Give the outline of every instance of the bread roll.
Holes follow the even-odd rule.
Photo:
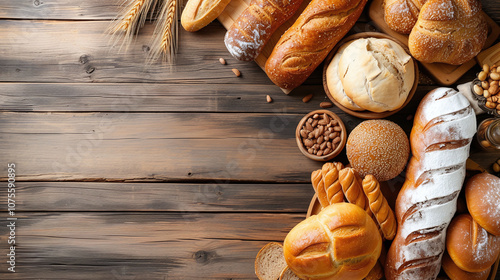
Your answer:
[[[182,12],[181,17],[181,24],[185,30],[192,32],[197,31],[204,27],[217,18],[221,14],[225,7],[229,4],[230,0],[188,0],[185,7]]]
[[[353,204],[347,203],[337,203],[324,208],[319,214],[311,216],[298,224],[289,232],[284,241],[284,255],[289,268],[298,276],[303,279],[361,279],[366,277],[375,264],[381,252],[382,240],[374,222],[363,209]]]
[[[468,272],[461,269],[456,265],[447,253],[443,254],[442,267],[445,272],[450,279],[451,280],[487,280],[491,270],[491,266],[485,270],[478,272]]]
[[[342,164],[337,162],[333,163],[332,162],[328,162],[323,165],[321,169],[312,172],[311,177],[312,184],[322,208],[335,203],[344,202],[344,195],[339,180],[339,171],[344,168]]]
[[[367,1],[365,0],[312,0],[291,27],[283,34],[270,55],[265,65],[265,71],[269,78],[278,86],[282,88],[291,90],[297,87],[303,83],[324,59],[333,48],[352,27],[359,17]]]
[[[392,40],[377,38],[362,38],[354,41],[345,49],[339,61],[338,73],[346,95],[357,105],[360,107],[373,112],[380,112],[396,110],[401,107],[406,100],[414,82],[415,77],[413,60],[409,54],[399,44]]]
[[[440,271],[442,254],[445,250],[446,229],[450,222],[456,210],[456,202],[465,177],[466,161],[469,155],[470,143],[476,131],[476,120],[474,112],[468,100],[461,94],[450,88],[438,88],[428,93],[421,101],[416,112],[410,138],[412,155],[406,171],[406,178],[397,198],[395,208],[398,229],[395,237],[388,252],[385,269],[386,280],[401,279],[435,279]]]
[[[406,34],[410,34],[414,26],[417,21],[420,9],[427,0],[384,0],[384,19],[388,26],[393,30],[400,33]]]
[[[226,47],[232,56],[239,60],[246,61],[254,60],[260,53],[265,45],[276,30],[280,26],[293,16],[300,6],[303,0],[252,0],[250,4],[238,17],[227,31],[224,40]]]
[[[402,128],[395,123],[387,120],[368,120],[362,122],[352,130],[347,140],[346,149],[347,158],[354,169],[359,173],[361,177],[371,174],[380,182],[389,180],[400,174],[406,166],[409,155],[409,143],[408,138]]]
[[[481,272],[492,266],[497,259],[500,252],[500,237],[495,236],[490,234],[473,220],[472,216],[468,214],[461,214],[453,219],[450,224],[447,231],[446,246],[448,254],[456,265],[462,270],[470,272]]]
[[[368,199],[370,209],[373,214],[375,219],[379,225],[384,238],[387,240],[392,240],[396,234],[396,230],[397,226],[396,221],[393,210],[390,207],[386,199],[382,193],[380,188],[380,184],[373,175],[369,174],[363,179],[362,184],[363,190],[365,194]]]
[[[500,236],[500,178],[488,173],[480,173],[470,178],[466,183],[465,192],[467,207],[474,220],[482,227],[490,233],[494,235]]]
[[[355,104],[353,100],[345,93],[344,88],[341,81],[339,71],[339,61],[342,56],[344,51],[353,41],[350,41],[340,46],[335,55],[332,59],[326,70],[326,81],[328,89],[333,98],[339,103],[343,106],[351,110],[356,111],[363,111],[364,109]]]
[[[488,27],[481,9],[481,4],[479,0],[428,0],[421,8],[417,22],[409,36],[409,41],[408,41],[410,52],[417,60],[427,63],[439,62],[456,65],[460,65],[475,57],[482,50],[487,38]]]

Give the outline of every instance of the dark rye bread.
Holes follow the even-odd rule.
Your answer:
[[[281,273],[287,265],[285,261],[283,250],[283,246],[276,242],[270,242],[260,249],[256,257],[255,264],[255,272],[257,277],[261,280],[275,280],[279,279]]]

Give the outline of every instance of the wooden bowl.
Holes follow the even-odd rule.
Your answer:
[[[413,85],[410,91],[406,100],[402,106],[395,110],[390,111],[380,112],[379,113],[366,110],[362,111],[355,111],[345,107],[335,100],[331,94],[328,88],[326,78],[326,71],[331,61],[337,52],[340,47],[344,44],[350,41],[362,38],[367,38],[371,37],[376,38],[389,39],[399,44],[408,54],[410,53],[408,47],[396,40],[390,36],[382,33],[374,32],[366,32],[362,33],[358,33],[347,37],[340,41],[328,55],[324,61],[323,76],[323,84],[326,94],[331,101],[339,108],[343,111],[353,116],[364,119],[376,119],[385,118],[394,114],[406,106],[410,102],[414,95],[416,91],[418,84],[418,76],[419,78],[417,61],[412,58],[414,63],[414,69],[415,77]]]
[[[345,146],[347,138],[347,134],[345,126],[341,119],[334,113],[328,110],[320,109],[322,110],[316,110],[309,113],[302,118],[298,124],[296,130],[296,141],[300,151],[307,157],[313,160],[318,161],[328,161],[332,159],[338,155],[342,150]],[[340,141],[335,149],[329,153],[324,155],[318,156],[319,155],[310,154],[304,144],[301,137],[300,132],[302,128],[305,124],[308,119],[316,114],[320,115],[320,116],[324,114],[325,113],[331,118],[337,121],[341,129],[340,134]]]

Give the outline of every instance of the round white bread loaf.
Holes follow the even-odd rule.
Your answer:
[[[330,63],[327,68],[326,73],[326,80],[328,89],[333,98],[343,106],[351,110],[358,111],[363,111],[364,109],[355,104],[353,100],[347,96],[345,92],[340,78],[338,65],[341,57],[343,53],[347,46],[354,41],[349,41],[341,46],[338,50]]]
[[[362,38],[356,40],[347,46],[339,60],[338,71],[345,93],[351,99],[360,107],[373,112],[378,112],[391,111],[400,108],[405,102],[414,83],[415,76],[413,59],[399,44],[389,39],[369,38]]]
[[[343,202],[327,206],[319,213],[310,217],[296,225],[286,236],[283,247],[285,258],[289,268],[301,279],[327,279],[331,280],[340,279],[362,279],[367,276],[376,263],[381,253],[382,239],[373,220],[365,210],[353,204]]]

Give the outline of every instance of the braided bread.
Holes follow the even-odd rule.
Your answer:
[[[362,184],[363,190],[369,202],[369,207],[373,214],[376,221],[380,227],[384,238],[387,240],[392,240],[396,234],[396,230],[397,226],[395,216],[386,199],[382,193],[380,189],[380,184],[373,175],[368,175],[363,179]]]
[[[438,88],[428,93],[422,100],[416,112],[410,138],[410,142],[413,156],[408,165],[404,184],[398,195],[395,208],[398,225],[397,233],[388,252],[385,268],[385,275],[387,280],[400,279],[436,279],[441,267],[441,260],[445,247],[446,230],[456,210],[456,202],[465,177],[466,161],[469,155],[470,142],[476,131],[476,118],[468,100],[461,94],[450,88]]]
[[[362,180],[356,172],[351,167],[346,167],[339,172],[339,180],[347,200],[351,203],[356,205],[370,213],[368,207],[369,207],[367,199],[362,189]]]

